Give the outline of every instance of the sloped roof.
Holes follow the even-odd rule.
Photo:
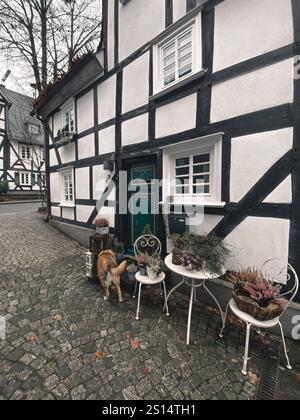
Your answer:
[[[41,122],[35,117],[30,115],[31,111],[32,113],[34,99],[30,97],[0,86],[0,95],[8,104],[8,135],[9,139],[19,142],[26,142],[31,144],[42,145],[44,144],[43,128]],[[40,126],[40,135],[30,134],[27,129],[27,124],[34,124]]]

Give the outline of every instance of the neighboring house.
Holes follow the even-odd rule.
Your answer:
[[[129,178],[177,180],[178,186],[162,188],[160,202],[170,200],[175,203],[204,201],[205,211],[204,223],[190,229],[195,232],[206,233],[214,232],[234,247],[234,254],[228,266],[260,266],[267,258],[278,257],[291,262],[300,273],[300,79],[294,77],[294,57],[300,49],[300,6],[298,0],[210,0],[206,1],[180,0],[103,0],[103,30],[101,44],[98,53],[85,55],[65,77],[35,103],[37,113],[49,123],[50,135],[48,141],[50,203],[52,219],[65,230],[69,227],[76,238],[88,231],[98,210],[110,218],[111,226],[129,250],[147,223],[166,245],[161,203],[158,215],[120,215],[120,196],[124,186],[111,191],[99,208],[94,208],[107,186],[110,165],[114,165],[114,179],[118,180],[120,170],[127,171]],[[170,214],[171,231],[185,231],[186,214]],[[66,126],[67,137],[59,132]],[[199,185],[202,193],[196,192]]]
[[[45,159],[44,136],[42,123],[35,117],[30,116],[32,109],[32,104],[34,99],[0,86],[0,183],[4,181],[8,181],[10,192],[19,192],[26,193],[37,191],[38,193],[45,183]]]

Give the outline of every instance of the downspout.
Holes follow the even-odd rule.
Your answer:
[[[45,164],[46,186],[47,208],[47,215],[45,221],[48,223],[50,219],[51,210],[50,189],[50,172],[49,170],[50,166],[49,161],[50,163],[49,154],[49,129],[48,120],[36,114],[37,119],[42,123],[44,134],[44,140],[45,160]]]

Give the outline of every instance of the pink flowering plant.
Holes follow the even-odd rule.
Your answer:
[[[262,308],[267,308],[271,304],[279,305],[283,305],[287,304],[287,301],[281,297],[281,286],[273,283],[265,277],[263,273],[255,269],[248,269],[246,270],[242,270],[238,272],[232,272],[229,277],[229,280],[233,283],[235,287],[235,291],[242,295],[251,298],[255,302]]]

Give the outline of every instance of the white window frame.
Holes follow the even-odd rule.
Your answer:
[[[75,107],[75,100],[73,99],[71,100],[70,100],[63,105],[61,110],[62,112],[62,129],[60,130],[63,130],[66,125],[66,114],[71,110],[73,110],[74,126],[74,130],[69,132],[73,134],[76,133],[77,128],[76,127]]]
[[[20,150],[19,154],[20,154],[22,160],[28,161],[31,160],[32,156],[32,150],[31,146],[23,143],[21,143],[20,146]],[[23,151],[25,152],[24,155],[23,155]],[[24,156],[25,154],[25,157],[22,156]]]
[[[75,207],[75,194],[74,173],[74,169],[73,167],[69,167],[63,169],[59,171],[60,179],[60,195],[61,199],[60,206],[63,207]],[[65,192],[65,176],[69,176],[71,180],[72,190],[72,200],[68,199],[67,198]]]
[[[222,145],[223,133],[219,133],[183,142],[170,146],[163,147],[163,179],[165,180],[163,188],[163,202],[171,201],[175,204],[202,204],[206,206],[217,207],[223,207],[227,203],[222,202]],[[199,194],[194,194],[192,189],[189,194],[180,194],[176,193],[175,178],[175,174],[176,160],[180,158],[185,158],[202,154],[210,154],[210,190],[209,194],[205,193]],[[190,189],[192,181],[193,174],[190,174]]]
[[[23,172],[19,172],[19,178],[20,186],[32,186],[31,175],[31,173],[30,172],[22,171]],[[26,178],[28,175],[28,183],[25,178],[25,182],[22,182],[22,177]]]
[[[170,34],[162,41],[153,46],[154,68],[153,77],[154,91],[154,95],[168,89],[177,84],[189,78],[202,70],[202,25],[201,18],[202,12],[200,11],[195,17]],[[176,38],[178,38],[190,29],[192,30],[192,72],[180,78],[176,77],[175,81],[165,86],[164,84],[163,65],[163,49]],[[177,63],[176,65],[176,72],[177,70]]]
[[[40,126],[36,124],[30,123],[28,123],[28,130],[29,134],[38,135],[40,134]],[[31,130],[31,128],[35,129],[37,130]]]

